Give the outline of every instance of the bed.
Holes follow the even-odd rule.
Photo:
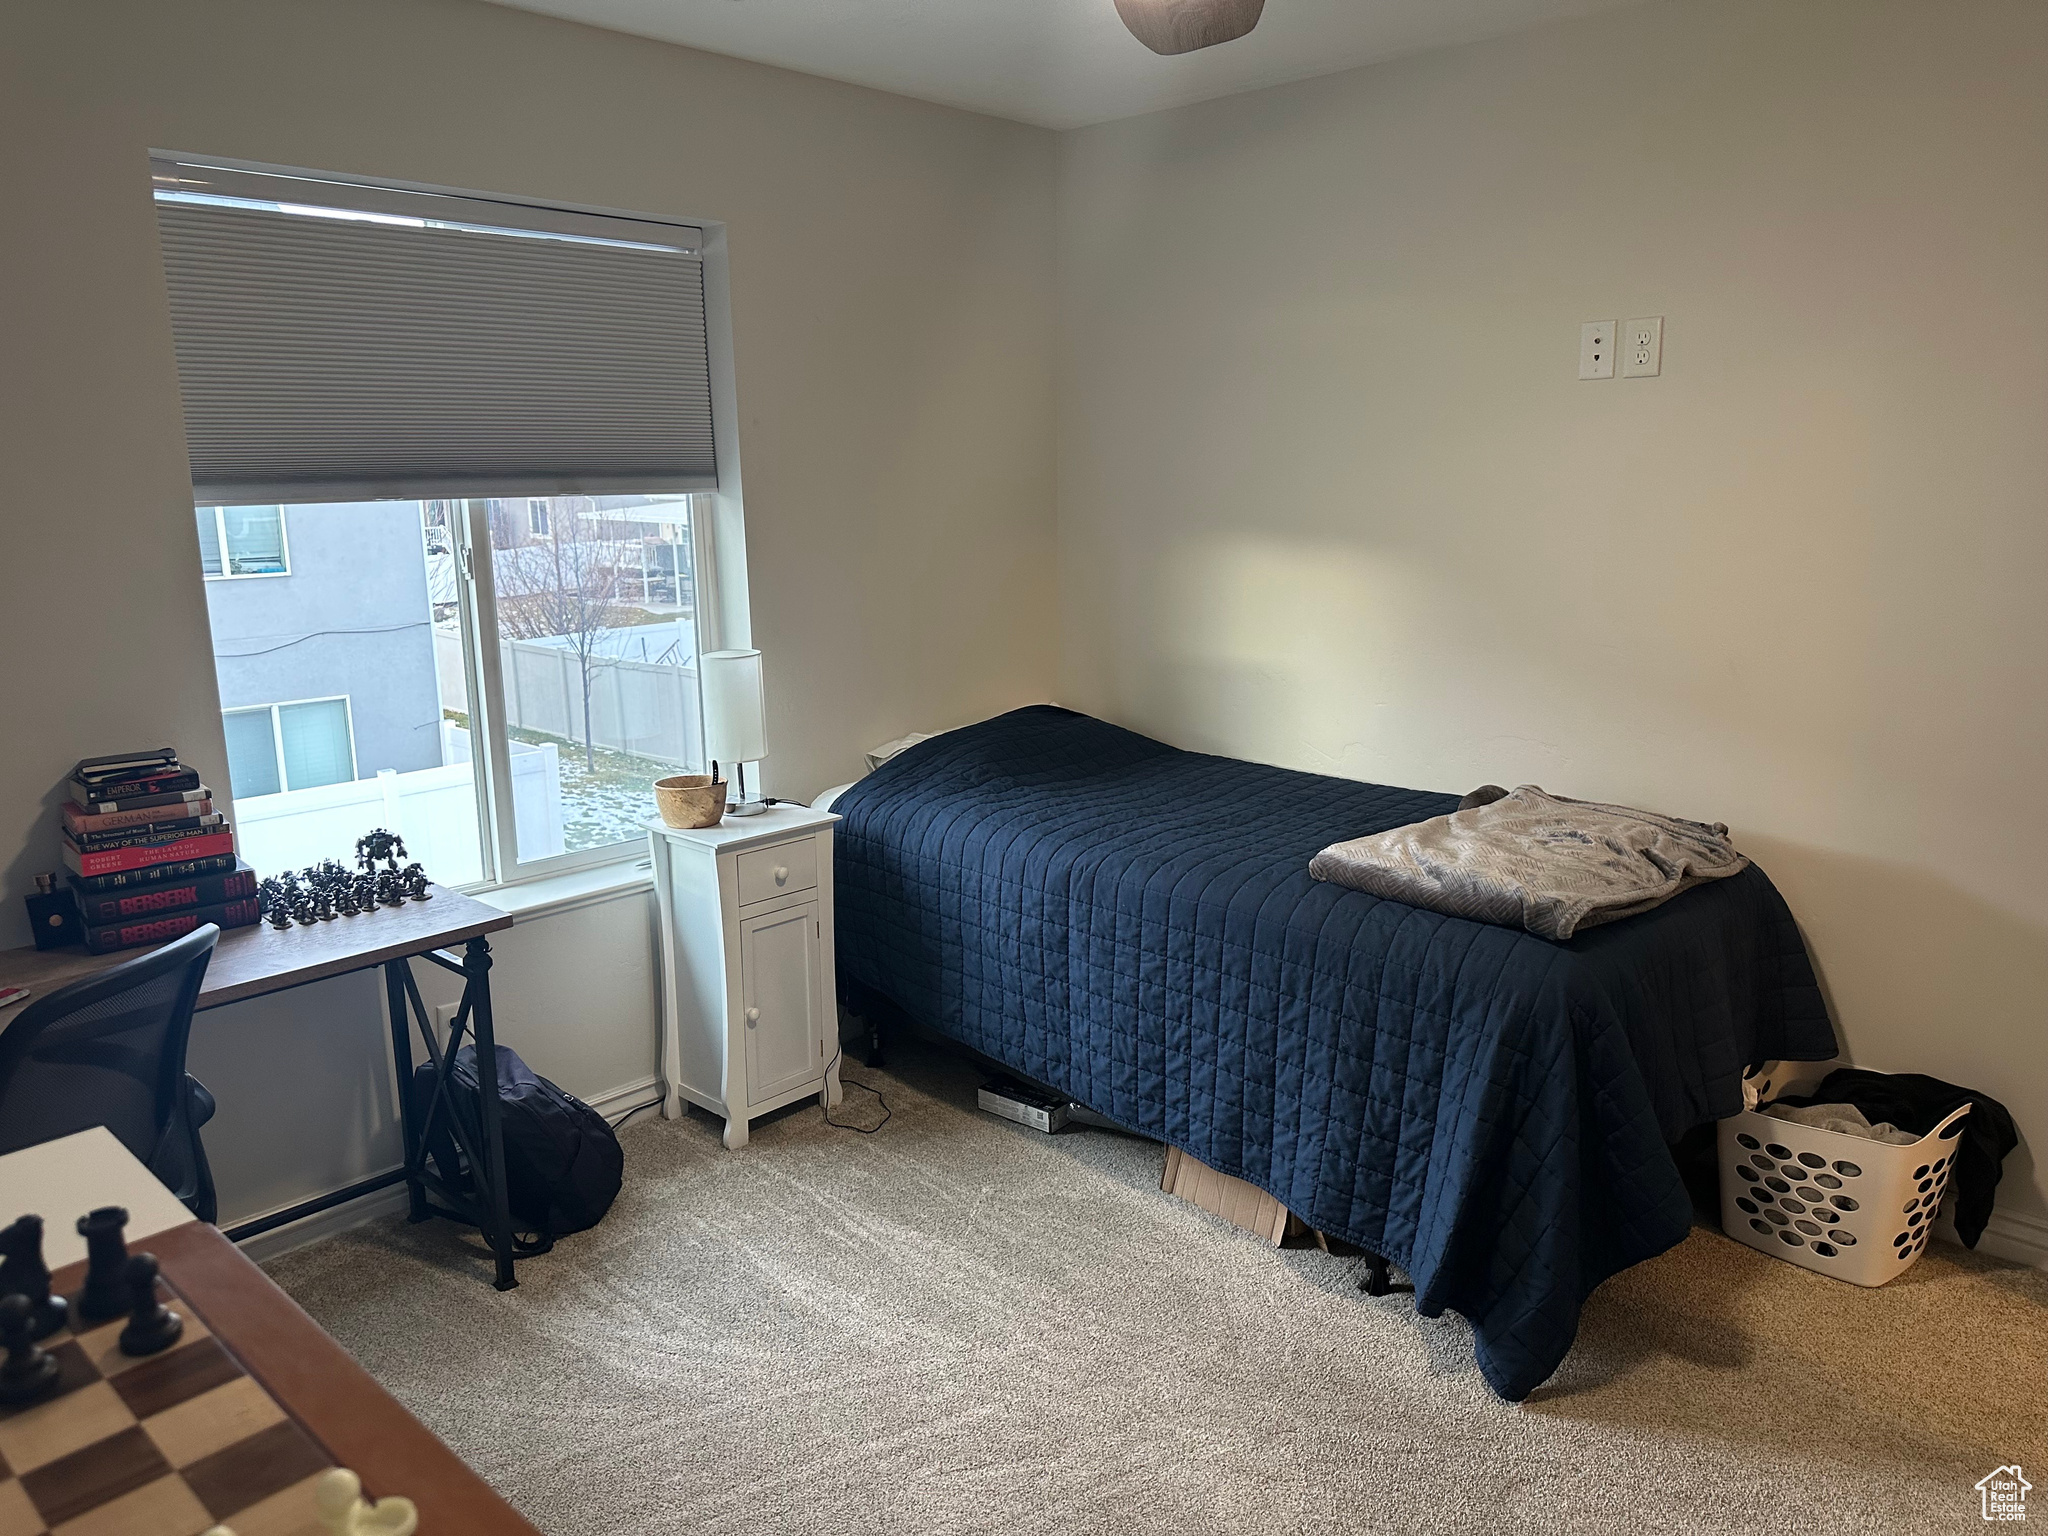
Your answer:
[[[1500,1397],[1519,1401],[1551,1375],[1571,1347],[1582,1302],[1603,1279],[1680,1241],[1693,1209],[1668,1146],[1690,1127],[1739,1111],[1744,1068],[1763,1059],[1825,1060],[1837,1045],[1800,936],[1783,899],[1759,868],[1697,888],[1655,910],[1554,942],[1508,928],[1440,915],[1311,879],[1307,861],[1323,845],[1452,811],[1457,796],[1372,785],[1182,751],[1082,714],[1039,705],[916,743],[836,795],[837,949],[842,982],[1128,1126],[1267,1190],[1306,1222],[1400,1265],[1425,1316],[1453,1309],[1472,1321],[1478,1369]]]

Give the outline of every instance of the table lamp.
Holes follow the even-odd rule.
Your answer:
[[[713,763],[728,762],[734,765],[738,798],[726,811],[731,816],[759,815],[768,808],[760,799],[748,799],[745,783],[745,764],[766,758],[765,719],[760,652],[751,648],[707,652],[700,657],[706,754]]]

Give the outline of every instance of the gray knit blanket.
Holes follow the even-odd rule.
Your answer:
[[[1730,845],[1725,824],[1704,824],[1626,807],[1572,800],[1526,785],[1483,804],[1470,803],[1485,792],[1477,791],[1458,812],[1326,847],[1309,862],[1311,876],[1429,910],[1525,929],[1544,938],[1570,939],[1577,930],[1649,910],[1697,883],[1737,875],[1750,861]]]

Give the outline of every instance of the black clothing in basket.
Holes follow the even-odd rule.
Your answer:
[[[1889,1074],[1858,1069],[1840,1069],[1827,1075],[1810,1097],[1787,1096],[1776,1101],[1795,1106],[1842,1103],[1853,1105],[1873,1124],[1888,1122],[1917,1136],[1930,1132],[1942,1119],[1966,1102],[1974,1106],[1962,1123],[1952,1176],[1955,1228],[1965,1245],[1975,1248],[1992,1211],[1995,1189],[2002,1175],[2002,1160],[2019,1143],[2015,1123],[2006,1108],[1990,1096],[1921,1074]]]

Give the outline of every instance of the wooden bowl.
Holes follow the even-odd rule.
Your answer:
[[[707,774],[668,776],[654,782],[654,791],[659,813],[666,826],[682,829],[700,829],[718,825],[723,818],[729,786],[723,781],[714,782]]]

